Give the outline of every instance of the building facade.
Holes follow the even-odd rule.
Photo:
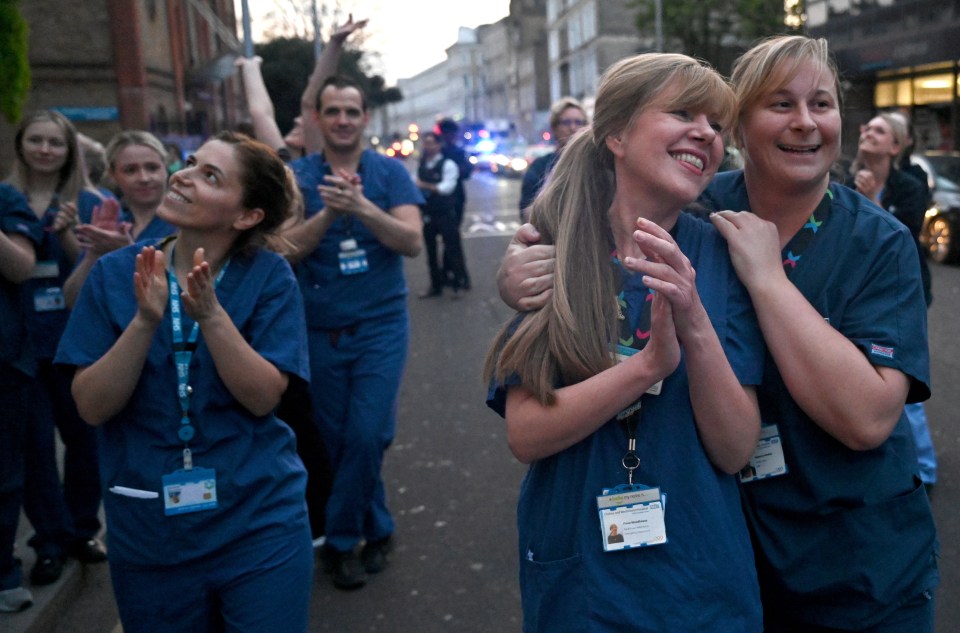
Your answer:
[[[859,127],[877,111],[896,109],[910,115],[915,125],[918,149],[960,150],[960,114],[958,98],[958,70],[960,62],[960,0],[807,0],[807,27],[811,35],[827,39],[840,67],[845,87],[844,128],[844,154],[855,155]]]
[[[57,109],[74,121],[80,131],[103,143],[121,129],[144,129],[187,150],[196,147],[202,138],[223,128],[235,127],[241,119],[239,82],[230,78],[239,45],[236,36],[236,18],[233,0],[101,0],[67,3],[56,0],[32,0],[19,4],[29,28],[29,58],[33,84],[24,112],[42,109]],[[12,161],[15,126],[0,122],[0,135],[8,141],[0,145],[0,162],[6,174]]]

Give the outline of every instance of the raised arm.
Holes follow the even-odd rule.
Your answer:
[[[240,69],[246,100],[257,139],[274,149],[281,149],[285,145],[282,134],[276,121],[274,107],[262,77],[262,58],[256,56],[251,58],[239,57],[235,63]]]
[[[321,151],[323,147],[323,139],[316,121],[317,114],[316,105],[317,96],[325,80],[336,74],[344,43],[349,36],[366,25],[368,20],[353,21],[353,17],[350,13],[347,22],[337,28],[321,51],[301,98],[301,115],[303,123],[304,139],[304,145],[308,154]]]

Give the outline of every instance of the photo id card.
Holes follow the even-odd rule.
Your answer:
[[[740,482],[745,483],[782,475],[788,473],[777,424],[762,426],[757,446],[749,462],[739,473]]]
[[[215,470],[203,468],[193,468],[189,470],[180,470],[164,475],[162,481],[165,514],[169,516],[217,508],[216,476]]]
[[[597,497],[603,549],[608,552],[663,544],[667,542],[664,518],[664,506],[659,487],[641,489],[635,488],[628,491],[609,491]]]
[[[61,287],[48,287],[46,288],[39,288],[34,291],[33,298],[34,310],[37,312],[46,312],[66,310],[65,298]]]

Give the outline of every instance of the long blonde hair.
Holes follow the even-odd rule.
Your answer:
[[[80,148],[77,130],[67,118],[58,112],[50,110],[42,110],[33,113],[22,120],[17,129],[15,137],[15,148],[16,158],[8,182],[22,192],[29,193],[31,181],[29,168],[26,163],[23,153],[23,142],[26,129],[34,123],[48,121],[54,123],[63,131],[68,150],[66,160],[60,170],[59,179],[56,191],[62,201],[76,202],[81,192],[87,190],[101,197],[88,178]]]
[[[613,240],[607,212],[615,195],[614,157],[606,145],[606,138],[623,134],[630,129],[637,117],[668,89],[678,88],[663,109],[686,109],[714,114],[725,128],[734,121],[735,98],[729,84],[712,69],[685,55],[648,53],[621,60],[604,73],[597,92],[593,124],[580,130],[568,143],[557,162],[545,188],[532,204],[531,221],[541,234],[541,243],[556,246],[555,286],[552,300],[543,308],[526,316],[511,335],[512,323],[506,324],[496,337],[488,353],[484,371],[485,378],[502,382],[515,373],[522,383],[542,404],[553,404],[557,384],[573,384],[605,370],[614,364],[609,345],[616,338],[616,295],[618,282],[610,262]]]

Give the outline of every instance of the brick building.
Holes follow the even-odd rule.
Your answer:
[[[58,109],[74,121],[80,131],[104,143],[120,129],[146,129],[189,150],[211,133],[236,125],[241,118],[239,81],[230,78],[238,46],[234,0],[88,0],[84,2],[64,2],[60,0],[32,0],[19,4],[29,27],[29,58],[32,74],[32,87],[24,112],[40,109]],[[6,175],[12,162],[15,125],[0,122],[0,169]]]

